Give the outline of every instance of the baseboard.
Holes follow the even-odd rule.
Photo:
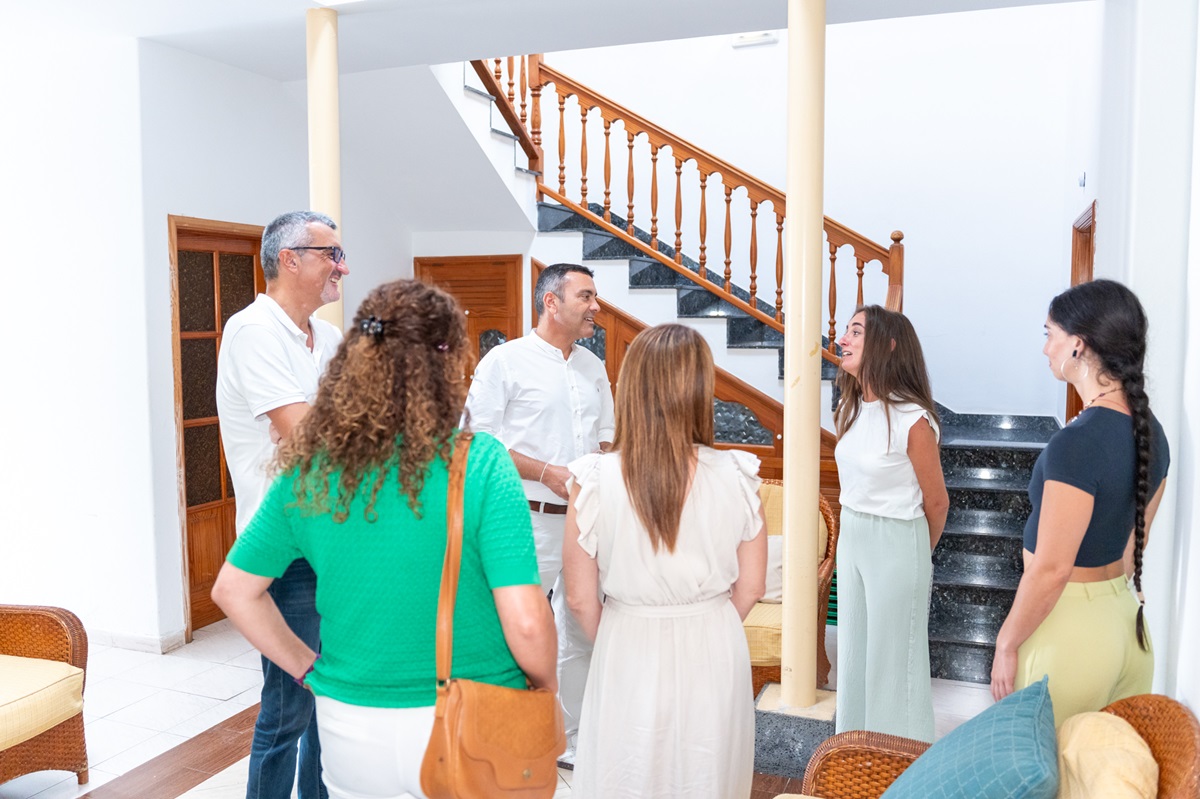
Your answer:
[[[102,630],[88,629],[88,635],[89,643],[94,646],[108,646],[136,651],[160,654],[165,654],[181,647],[186,643],[185,630],[180,630],[160,636],[140,635]]]

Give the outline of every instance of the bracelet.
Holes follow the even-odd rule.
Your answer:
[[[301,687],[305,687],[305,681],[310,674],[315,670],[316,661],[321,658],[321,654],[317,653],[312,664],[309,665],[309,666],[302,676],[293,678],[294,682]]]
[[[547,460],[544,464],[541,474],[539,476],[538,482],[541,483],[544,476],[545,472],[550,464]]]

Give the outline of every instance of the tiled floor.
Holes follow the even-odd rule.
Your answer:
[[[73,775],[65,772],[37,772],[0,785],[0,799],[74,799],[109,782],[257,703],[261,687],[260,657],[226,620],[196,632],[192,643],[165,656],[105,647],[91,648],[85,702],[85,725],[91,769],[89,784],[78,786]],[[933,690],[936,733],[939,738],[992,703],[987,686],[934,679]],[[247,761],[244,757],[219,773],[180,795],[189,799],[240,799],[244,796]],[[560,786],[554,799],[569,799],[572,772],[560,770]],[[836,628],[827,628],[827,647],[834,665],[833,680],[836,685]],[[756,776],[756,795],[773,796],[780,791],[764,783],[775,778]],[[97,792],[109,796],[123,796],[122,790]]]
[[[89,650],[84,716],[90,768],[89,783],[80,787],[72,773],[57,771],[32,773],[0,785],[0,799],[73,799],[104,784],[258,702],[262,679],[259,655],[226,620],[195,632],[193,642],[165,656],[94,645]]]

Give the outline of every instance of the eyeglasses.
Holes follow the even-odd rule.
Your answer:
[[[345,260],[346,253],[343,248],[339,246],[297,246],[295,247],[288,247],[283,249],[298,250],[312,250],[325,251],[335,265]]]

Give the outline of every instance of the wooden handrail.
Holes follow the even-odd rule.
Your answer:
[[[492,71],[479,59],[470,62],[486,91],[491,95],[496,106],[528,158],[531,171],[541,172],[541,150],[533,140],[523,121],[519,117],[513,103],[506,94]]]
[[[545,63],[539,53],[524,57],[494,58],[494,70],[482,61],[472,61],[473,67],[530,156],[531,167],[544,174],[542,90],[553,85],[557,103],[557,183],[537,182],[538,200],[551,199],[729,304],[776,331],[783,332],[784,228],[786,221],[786,198],[784,192],[675,134]],[[828,346],[821,351],[823,360],[840,365],[836,347],[840,249],[850,248],[854,265],[857,281],[856,305],[864,305],[864,266],[877,261],[888,282],[883,305],[898,312],[903,309],[904,246],[902,232],[894,231],[888,248],[837,221],[824,216],[824,229],[829,249]],[[649,149],[649,244],[634,227],[635,140],[644,135]],[[614,219],[612,129],[618,121],[625,132],[628,159],[625,178],[628,202],[626,220]],[[723,276],[709,280],[708,203],[705,196],[710,187],[718,203],[724,195]],[[566,100],[575,96],[579,109],[577,166],[578,193],[574,201],[567,194],[566,181],[569,149],[567,145]],[[697,219],[690,219],[687,240],[698,261],[683,258],[684,231],[682,169],[687,162],[694,162],[698,176]],[[740,254],[735,265],[732,249],[731,204],[735,189],[746,191],[744,200],[738,193],[739,219],[748,224],[748,253]],[[603,129],[594,135],[602,142],[603,152],[589,159],[588,119],[593,110],[598,110]],[[659,156],[663,156],[663,174],[674,187],[673,208],[659,208]],[[774,277],[773,308],[758,296],[759,279]],[[603,203],[589,201],[589,160],[602,163],[602,191],[596,185],[600,176],[593,174],[592,196]],[[767,254],[760,270],[760,222],[764,242],[775,239],[774,258]],[[661,209],[663,222],[674,221],[674,236],[659,227]],[[748,300],[736,293],[738,285],[746,288]],[[659,246],[674,243],[668,255]],[[526,115],[526,93],[531,94],[531,104]],[[689,171],[689,191],[696,187]],[[507,61],[507,92],[503,88]],[[774,236],[767,232],[774,221]],[[770,202],[770,213],[761,207]]]

